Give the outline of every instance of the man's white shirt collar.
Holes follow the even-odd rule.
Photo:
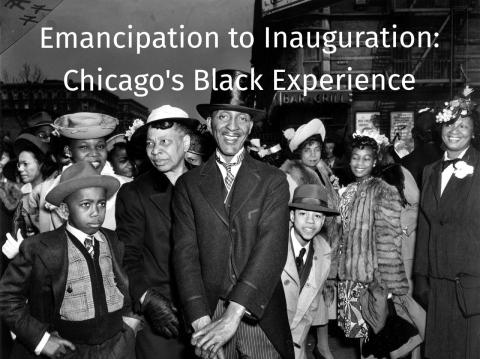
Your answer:
[[[310,246],[310,242],[309,242],[304,246],[301,245],[298,240],[296,236],[294,227],[292,227],[291,230],[291,240],[295,258],[299,256],[301,249],[304,248],[306,249],[305,255],[303,256],[303,260],[305,264],[305,262],[309,252]]]

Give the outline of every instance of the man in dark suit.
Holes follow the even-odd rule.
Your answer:
[[[188,117],[187,113],[178,108],[166,105],[153,110],[144,126],[138,129],[134,137],[146,144],[147,155],[154,168],[141,175],[118,193],[116,208],[117,232],[120,240],[125,243],[125,256],[124,263],[129,279],[131,293],[136,311],[144,314],[148,325],[137,335],[136,352],[138,359],[156,358],[160,355],[170,359],[186,358],[186,347],[179,338],[179,324],[175,311],[175,290],[172,277],[170,256],[171,252],[171,212],[170,207],[173,188],[178,177],[187,171],[184,160],[184,155],[188,151],[190,143],[189,130],[199,122]]]
[[[253,91],[245,90],[250,84],[248,74],[233,70],[218,71],[216,77],[219,82],[229,78],[234,87],[230,91],[213,90],[210,104],[198,105],[197,110],[207,121],[207,125],[217,144],[216,152],[207,162],[182,176],[177,182],[172,207],[174,219],[174,262],[180,297],[187,323],[193,327],[192,343],[195,347],[196,354],[203,357],[252,358],[294,358],[293,345],[289,328],[284,293],[280,278],[286,260],[288,245],[289,191],[285,175],[276,168],[252,159],[246,152],[243,145],[253,126],[253,122],[263,115],[262,111],[254,109]]]

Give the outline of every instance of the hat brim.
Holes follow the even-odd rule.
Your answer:
[[[67,138],[74,139],[88,139],[103,138],[111,134],[116,128],[116,124],[114,125],[96,126],[88,127],[66,128],[57,128],[58,132],[63,136]]]
[[[240,112],[247,113],[252,117],[253,121],[257,121],[265,117],[265,111],[251,108],[245,106],[226,104],[200,104],[196,106],[196,108],[200,115],[205,119],[211,116],[213,111],[220,110],[227,110]]]
[[[27,133],[23,133],[17,137],[14,143],[14,151],[16,156],[18,157],[22,151],[29,151],[33,152],[37,151],[45,155],[49,152],[49,145],[43,142],[37,137],[31,134]]]
[[[289,207],[292,208],[318,212],[324,213],[325,215],[330,216],[339,215],[339,212],[333,209],[326,207],[318,205],[307,203],[289,203]]]
[[[106,188],[106,198],[108,199],[116,193],[120,187],[120,182],[116,178],[111,176],[102,175],[98,176],[84,177],[70,180],[60,183],[51,190],[46,196],[46,201],[56,206],[59,206],[67,196],[80,189],[86,188],[97,187]]]

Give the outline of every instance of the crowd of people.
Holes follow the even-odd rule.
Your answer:
[[[53,120],[45,111],[31,116],[27,127],[14,141],[5,139],[0,144],[0,231],[2,248],[0,288],[1,356],[15,358],[229,358],[335,358],[329,344],[329,322],[335,321],[344,338],[359,338],[359,357],[452,359],[480,357],[480,226],[479,171],[480,155],[472,144],[480,127],[470,88],[447,104],[438,114],[430,108],[418,112],[412,133],[416,145],[412,153],[402,157],[391,142],[374,127],[352,134],[344,157],[337,156],[336,147],[344,145],[334,141],[319,118],[312,118],[300,126],[285,127],[279,143],[266,145],[251,136],[253,125],[266,115],[254,106],[254,94],[243,85],[249,74],[234,70],[222,70],[237,79],[234,90],[213,89],[210,102],[196,106],[204,124],[177,107],[163,105],[153,110],[145,122],[136,119],[126,133],[117,133],[118,120],[105,114],[81,112],[63,115]]]

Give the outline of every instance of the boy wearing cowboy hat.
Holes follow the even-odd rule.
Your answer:
[[[331,249],[328,243],[320,233],[324,223],[326,216],[339,215],[337,211],[329,207],[326,189],[322,185],[306,184],[296,188],[290,205],[290,240],[287,260],[282,275],[282,279],[287,305],[287,309],[295,350],[295,359],[303,359],[307,357],[306,349],[307,337],[311,326],[322,326],[329,322],[325,317],[325,312],[320,303],[322,299],[322,289],[329,273],[331,258]]]
[[[89,163],[79,162],[66,169],[62,174],[58,185],[51,190],[46,198],[48,202],[60,207],[68,213],[68,222],[55,230],[27,238],[20,247],[20,252],[10,264],[0,282],[0,314],[17,338],[10,358],[20,359],[34,358],[38,355],[50,358],[130,358],[134,357],[134,331],[124,322],[136,323],[136,319],[122,319],[129,311],[130,305],[127,279],[122,267],[123,245],[117,238],[114,232],[102,227],[106,209],[106,201],[118,190],[120,183],[116,178],[98,174]]]
[[[120,175],[116,175],[107,160],[106,137],[114,131],[118,123],[117,119],[107,115],[96,113],[80,112],[62,116],[56,119],[53,125],[62,137],[66,138],[68,143],[64,150],[67,157],[71,158],[73,163],[86,162],[90,164],[99,174],[112,176],[119,180],[121,185],[132,180],[131,179]],[[50,190],[59,183],[60,175],[55,178],[44,182],[33,189],[28,198],[28,206],[24,209],[31,215],[39,217],[39,228],[40,232],[44,232],[55,229],[62,225],[66,220],[65,215],[62,211],[45,201],[45,197]],[[112,230],[116,230],[115,211],[115,206],[116,194],[107,201],[104,227]]]
[[[180,177],[176,184],[172,206],[174,246],[173,260],[180,298],[187,322],[195,332],[191,342],[198,356],[226,358],[293,358],[293,348],[280,277],[287,253],[288,229],[288,185],[284,175],[276,168],[251,158],[244,148],[244,144],[252,129],[253,122],[261,119],[265,112],[255,108],[254,92],[248,89],[249,75],[237,70],[217,71],[217,80],[224,75],[230,76],[237,87],[233,89],[221,89],[218,84],[212,89],[210,104],[197,105],[197,110],[206,120],[217,146],[215,153],[204,163]]]

